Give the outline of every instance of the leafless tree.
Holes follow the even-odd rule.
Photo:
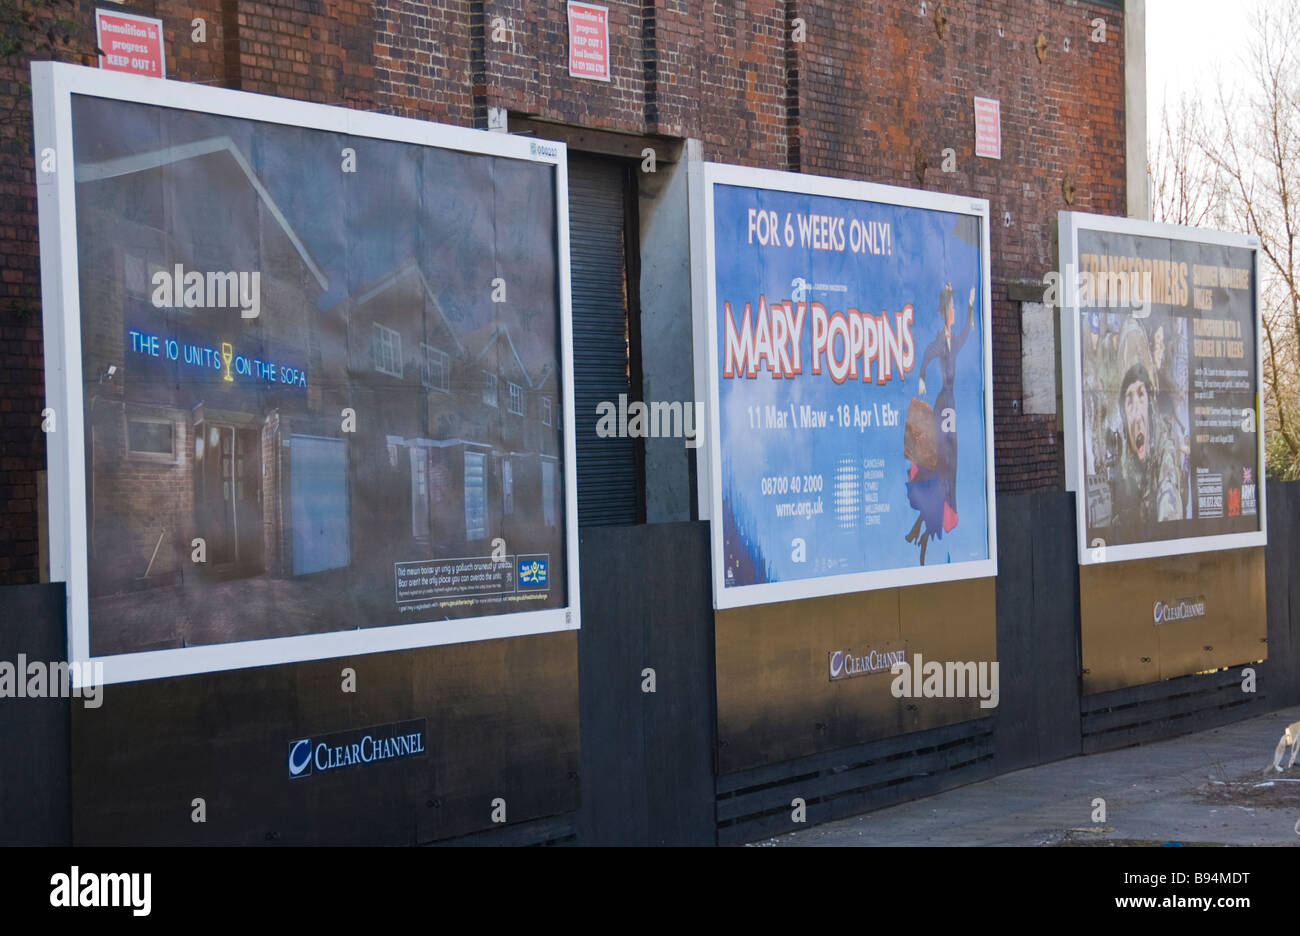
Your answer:
[[[1159,128],[1149,147],[1148,170],[1150,178],[1153,220],[1188,226],[1210,225],[1221,222],[1223,192],[1215,166],[1206,156],[1202,144],[1207,135],[1206,121],[1201,103],[1195,96],[1182,95],[1171,110],[1168,100],[1163,103]]]
[[[1252,33],[1245,56],[1237,67],[1238,85],[1230,92],[1220,77],[1216,97],[1203,103],[1183,99],[1172,113],[1166,107],[1150,160],[1153,188],[1153,212],[1156,220],[1239,230],[1259,237],[1261,258],[1259,292],[1263,330],[1264,413],[1268,430],[1267,470],[1271,477],[1300,479],[1300,261],[1295,244],[1300,231],[1300,3],[1263,4],[1251,24]]]

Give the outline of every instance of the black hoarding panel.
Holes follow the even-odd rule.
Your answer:
[[[1002,694],[997,714],[998,724],[996,738],[999,757],[1011,770],[1038,762],[1038,717],[1032,693],[1011,690],[1032,676],[1032,663],[1035,641],[1033,590],[1034,562],[1031,524],[1034,511],[1034,495],[1001,496],[996,506],[1002,522],[998,544],[998,569],[996,594],[997,616],[997,651],[1002,673],[1016,678],[1007,680],[1007,692]]]
[[[1079,753],[1079,577],[1077,560],[1072,538],[1075,520],[1071,499],[1065,494],[1041,494],[1032,498],[1032,529],[1034,612],[1031,624],[1035,638],[1034,650],[1026,660],[1027,672],[1016,674],[1022,678],[1028,676],[1033,687],[1033,702],[1037,716],[1038,762],[1045,763]]]
[[[574,812],[578,803],[577,635],[560,633],[107,686],[102,708],[73,712],[74,834],[76,844],[418,844]]]
[[[46,697],[32,698],[28,690],[50,685],[46,680],[66,656],[65,597],[61,583],[0,588],[0,734],[0,845],[69,845],[71,837],[69,770],[69,706],[97,705],[105,688],[100,686],[84,697],[49,697],[47,689],[40,689]],[[30,682],[40,674],[40,683]]]
[[[1267,495],[1273,512],[1268,519],[1269,543],[1266,555],[1266,576],[1268,619],[1268,659],[1261,667],[1262,681],[1266,682],[1273,704],[1290,705],[1300,701],[1300,675],[1297,671],[1297,662],[1300,651],[1300,585],[1294,572],[1300,545],[1297,541],[1300,529],[1300,485],[1268,482]]]
[[[579,840],[585,844],[713,844],[713,730],[715,719],[712,612],[708,571],[707,524],[684,523],[584,529],[580,542],[585,598],[590,602],[579,641],[582,711],[582,807]]]

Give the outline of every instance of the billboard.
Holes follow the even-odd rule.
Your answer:
[[[1056,285],[1061,306],[1065,387],[1067,487],[1076,492],[1080,562],[1089,564],[1265,544],[1263,425],[1259,409],[1261,372],[1256,243],[1245,236],[1064,211],[1060,216],[1061,272]]]
[[[205,87],[39,62],[33,66],[46,355],[52,579],[68,582],[70,660],[103,662],[106,681],[117,682],[577,628],[578,607],[565,148],[556,144]]]
[[[996,573],[987,202],[849,181],[705,163],[695,191],[696,241],[704,254],[696,260],[697,380],[707,391],[709,415],[708,460],[699,478],[712,523],[714,599],[718,608],[982,576]]]

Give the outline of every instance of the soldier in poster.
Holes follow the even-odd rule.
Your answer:
[[[1118,476],[1114,481],[1112,491],[1113,525],[1128,536],[1136,536],[1150,529],[1153,523],[1182,519],[1184,515],[1182,488],[1180,440],[1170,420],[1159,411],[1154,397],[1152,380],[1145,364],[1137,361],[1127,370],[1121,384],[1118,401],[1124,429]]]
[[[1084,318],[1085,337],[1081,353],[1086,462],[1089,481],[1089,526],[1108,531],[1101,538],[1112,544],[1136,542],[1161,537],[1156,525],[1185,519],[1190,516],[1186,320],[1166,313],[1118,315],[1091,310]]]

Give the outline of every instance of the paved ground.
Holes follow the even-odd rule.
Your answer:
[[[171,585],[97,599],[91,601],[93,653],[105,654],[223,643],[232,641],[325,632],[352,627],[382,616],[361,605],[357,589],[350,589],[346,575],[328,572],[306,578],[276,579],[265,576],[213,581],[194,576],[183,585]]]
[[[1150,745],[1070,759],[1017,772],[855,818],[830,823],[758,843],[762,845],[1022,845],[1161,844],[1168,841],[1238,845],[1300,845],[1300,758],[1294,768],[1278,775],[1272,768],[1273,752],[1287,724],[1300,720],[1300,706],[1219,728]],[[1106,821],[1093,822],[1093,800],[1105,799]]]

